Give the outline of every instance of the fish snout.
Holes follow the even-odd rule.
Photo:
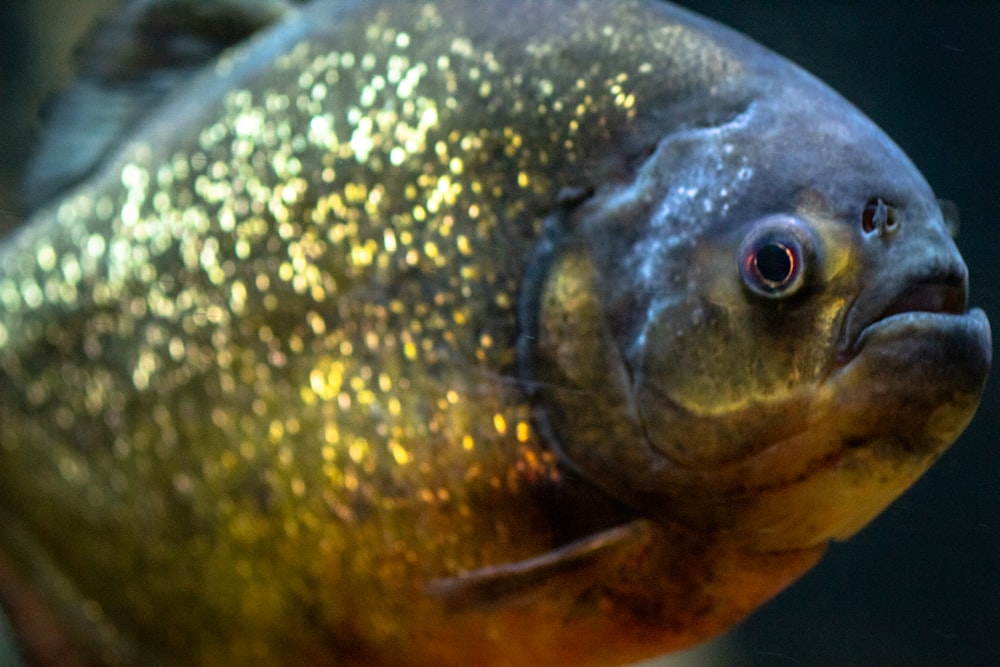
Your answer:
[[[947,317],[963,318],[968,314],[969,275],[967,267],[951,237],[949,227],[936,215],[908,215],[881,197],[869,199],[862,211],[858,223],[864,260],[867,265],[860,273],[857,295],[847,312],[838,342],[837,361],[847,363],[859,353],[872,332],[895,321],[925,319],[929,327]]]

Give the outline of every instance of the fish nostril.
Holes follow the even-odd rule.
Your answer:
[[[895,209],[891,207],[888,207],[884,228],[885,233],[891,233],[897,230],[899,225]]]
[[[898,215],[895,207],[880,197],[874,197],[867,201],[861,213],[861,228],[865,235],[870,236],[876,235],[880,237],[895,233],[899,227]]]

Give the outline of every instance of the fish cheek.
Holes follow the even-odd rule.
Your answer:
[[[716,466],[745,458],[782,435],[790,425],[789,421],[764,418],[764,410],[751,410],[762,395],[779,393],[775,387],[789,382],[782,375],[782,365],[760,354],[762,339],[756,338],[744,314],[694,296],[659,312],[640,337],[641,344],[631,350],[636,408],[650,445],[680,467],[697,469]]]
[[[620,497],[621,489],[653,467],[651,459],[659,456],[649,450],[635,417],[631,399],[629,374],[608,327],[599,296],[597,272],[589,255],[578,248],[566,248],[542,262],[533,314],[521,316],[527,324],[519,351],[522,379],[526,382],[534,400],[536,421],[563,464],[604,490]]]
[[[576,247],[563,250],[549,261],[537,288],[536,316],[521,340],[521,373],[536,403],[536,420],[565,465],[618,498],[629,498],[645,507],[651,500],[645,493],[661,498],[693,491],[713,493],[696,481],[683,482],[684,468],[707,468],[727,461],[743,458],[783,436],[795,426],[791,420],[780,418],[787,410],[785,403],[771,410],[757,410],[752,398],[761,394],[760,377],[787,384],[787,378],[773,379],[779,372],[753,353],[760,343],[743,317],[694,294],[651,307],[646,327],[626,353],[603,308],[601,281],[612,279],[599,273],[590,254]],[[734,299],[743,299],[736,285]]]
[[[652,301],[646,312],[644,324],[628,347],[628,362],[632,371],[637,409],[651,444],[681,467],[713,466],[743,458],[782,435],[789,419],[771,420],[767,406],[776,406],[795,393],[801,381],[814,375],[819,359],[815,352],[815,301],[809,294],[797,294],[793,305],[756,294],[742,283],[734,238],[712,238],[706,234],[678,264],[684,266],[687,291]]]

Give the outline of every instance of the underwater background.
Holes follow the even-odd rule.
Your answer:
[[[853,540],[835,545],[817,568],[717,643],[687,657],[687,663],[738,665],[996,665],[1000,658],[1000,385],[990,381],[979,412],[967,432],[915,486]],[[1000,2],[925,0],[874,2],[763,0],[693,0],[679,3],[736,28],[805,67],[846,96],[883,128],[908,153],[940,197],[955,201],[961,213],[961,230],[957,240],[971,273],[971,304],[985,308],[996,330],[1000,329]],[[116,4],[111,0],[3,0],[0,4],[0,231],[18,222],[16,184],[37,133],[36,108],[71,75],[71,49],[96,12]],[[0,621],[0,667],[15,664]]]

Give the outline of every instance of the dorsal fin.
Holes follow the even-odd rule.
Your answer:
[[[145,114],[158,106],[178,85],[182,84],[225,49],[234,46],[282,16],[298,0],[126,0],[93,28],[77,50],[78,77],[68,88],[49,102],[43,113],[43,128],[36,154],[28,168],[21,190],[25,211],[32,212],[91,173]]]

